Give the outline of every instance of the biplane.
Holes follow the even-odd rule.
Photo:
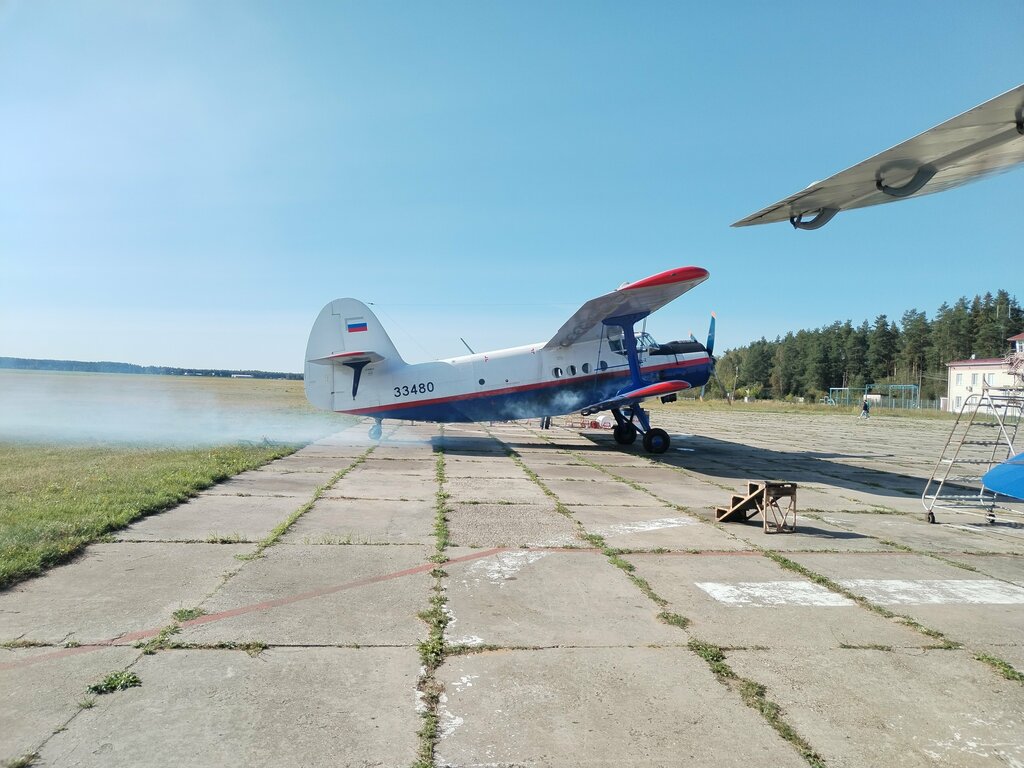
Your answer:
[[[641,402],[654,397],[670,403],[681,390],[703,387],[714,374],[715,319],[713,314],[706,343],[691,338],[660,344],[636,324],[708,278],[707,269],[685,265],[622,286],[583,304],[548,341],[417,364],[405,363],[374,313],[363,303],[350,297],[333,300],[322,309],[311,330],[305,356],[305,390],[308,401],[320,409],[374,418],[369,437],[380,439],[384,418],[445,423],[542,418],[578,412],[586,416],[609,410],[614,418],[613,437],[619,445],[633,444],[639,435],[647,452],[662,453],[670,447],[670,437],[663,429],[653,428]]]

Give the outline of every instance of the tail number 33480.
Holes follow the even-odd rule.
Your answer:
[[[434,382],[422,382],[418,384],[398,386],[393,387],[395,398],[410,396],[410,395],[432,393],[434,390]]]

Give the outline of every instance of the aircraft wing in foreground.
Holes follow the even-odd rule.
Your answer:
[[[819,229],[840,211],[870,206],[942,191],[994,174],[1009,170],[1024,161],[1024,83],[921,134],[800,191],[733,224],[737,227],[789,220],[798,229]]]

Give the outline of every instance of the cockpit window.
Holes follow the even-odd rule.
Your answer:
[[[650,334],[643,332],[636,334],[636,339],[638,351],[642,353],[646,351],[651,347],[657,346],[657,343]]]

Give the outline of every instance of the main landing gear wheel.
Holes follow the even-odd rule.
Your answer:
[[[637,437],[638,432],[635,426],[629,423],[622,423],[616,425],[613,430],[613,437],[618,444],[627,445],[634,443]]]
[[[375,423],[369,430],[368,436],[372,440],[380,440],[382,435],[382,425],[379,423]]]
[[[644,447],[648,452],[658,454],[666,452],[670,444],[670,438],[667,432],[659,428],[653,428],[646,433],[643,438],[643,443]]]

